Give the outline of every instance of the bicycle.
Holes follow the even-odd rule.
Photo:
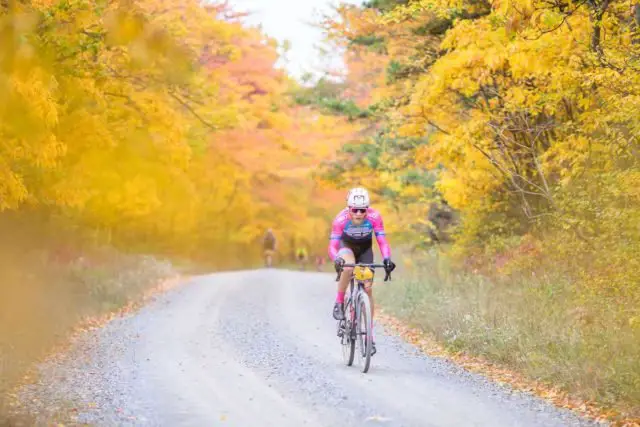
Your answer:
[[[273,258],[275,253],[275,249],[264,249],[263,256],[264,254],[264,263],[266,268],[271,268],[273,265]]]
[[[354,361],[356,346],[359,351],[359,359],[362,364],[362,372],[367,373],[370,367],[372,344],[372,315],[369,297],[364,288],[365,282],[373,280],[375,268],[385,268],[384,264],[372,264],[356,263],[354,264],[344,264],[343,267],[354,267],[353,273],[350,282],[348,295],[345,299],[344,307],[345,319],[338,321],[338,336],[342,345],[343,359],[347,366],[352,366]],[[385,282],[391,279],[391,272],[385,270]],[[340,279],[342,268],[337,273],[336,282]]]
[[[296,256],[297,261],[300,271],[304,271],[306,267],[307,259],[307,255],[303,253],[298,253]]]

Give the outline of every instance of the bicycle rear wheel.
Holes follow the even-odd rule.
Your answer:
[[[361,292],[359,300],[357,314],[358,318],[356,326],[356,334],[358,342],[358,350],[361,360],[362,372],[367,373],[370,367],[371,355],[373,338],[372,333],[372,321],[370,300],[368,296],[365,292]]]

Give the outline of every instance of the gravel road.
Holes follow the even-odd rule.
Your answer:
[[[20,390],[20,397],[40,425],[48,424],[54,419],[70,424],[113,425],[212,426],[422,426],[589,426],[594,424],[528,395],[511,391],[447,362],[426,357],[396,336],[388,335],[379,324],[376,331],[378,352],[373,358],[370,372],[363,375],[357,367],[345,367],[331,314],[335,286],[333,275],[279,270],[256,270],[199,276],[186,285],[161,296],[134,315],[112,321],[104,328],[87,334],[77,341],[71,351],[40,366],[40,381]]]

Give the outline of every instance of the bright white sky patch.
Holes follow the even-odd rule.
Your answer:
[[[287,57],[287,63],[284,64],[290,75],[298,79],[306,72],[310,72],[317,76],[321,75],[329,68],[340,68],[342,64],[342,59],[339,52],[334,52],[324,59],[319,53],[317,47],[322,45],[323,37],[322,30],[310,24],[320,22],[322,15],[332,13],[332,7],[338,4],[339,0],[229,0],[230,5],[236,10],[252,12],[250,16],[244,19],[246,23],[253,26],[260,25],[265,33],[281,42],[288,39],[292,45]],[[361,4],[363,0],[344,0],[340,2],[355,4]]]

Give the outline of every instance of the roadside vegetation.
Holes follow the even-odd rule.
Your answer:
[[[177,280],[182,271],[168,260],[148,255],[121,253],[108,246],[97,245],[88,240],[81,241],[78,237],[59,231],[53,232],[23,217],[10,221],[5,217],[0,223],[0,232],[3,238],[0,244],[0,270],[2,274],[2,283],[0,303],[0,396],[4,396],[17,384],[23,382],[32,364],[48,356],[52,350],[64,345],[77,328],[100,323],[104,316],[142,302],[153,289]],[[0,398],[0,425],[3,421],[3,415],[9,410],[8,401]]]
[[[347,72],[342,82],[328,77],[301,86],[274,65],[285,49],[256,28],[248,28],[226,2],[159,0],[124,1],[46,0],[0,3],[0,266],[4,280],[0,286],[0,392],[20,378],[28,364],[48,351],[83,319],[115,310],[137,300],[164,279],[193,266],[210,270],[261,265],[260,240],[267,227],[277,231],[279,261],[285,262],[298,246],[306,246],[310,255],[325,254],[330,221],[344,203],[345,190],[352,185],[368,186],[383,213],[392,244],[410,246],[401,279],[381,288],[384,304],[394,315],[433,334],[448,348],[480,355],[629,416],[640,416],[640,85],[640,4],[618,0],[563,1],[381,0],[341,6],[323,22],[328,42],[344,50]]]
[[[329,41],[344,49],[348,72],[341,96],[371,114],[361,120],[370,125],[367,132],[343,147],[340,158],[326,166],[323,178],[342,187],[361,182],[372,187],[386,211],[393,242],[411,246],[403,279],[381,288],[387,309],[401,318],[430,332],[449,348],[483,356],[527,374],[530,378],[558,385],[580,397],[637,418],[640,413],[640,227],[640,4],[618,1],[513,1],[383,0],[356,6],[344,5],[324,22]]]
[[[314,184],[307,171],[319,160],[334,153],[346,136],[356,132],[359,126],[340,116],[325,115],[295,102],[289,94],[299,85],[274,66],[283,48],[256,28],[248,28],[226,2],[154,0],[130,1],[49,0],[0,2],[0,304],[0,394],[21,379],[27,367],[64,340],[77,324],[133,304],[166,279],[182,272],[261,265],[260,241],[267,227],[274,228],[279,239],[279,257],[283,259],[298,246],[306,246],[310,253],[325,243],[323,229],[341,192]]]

